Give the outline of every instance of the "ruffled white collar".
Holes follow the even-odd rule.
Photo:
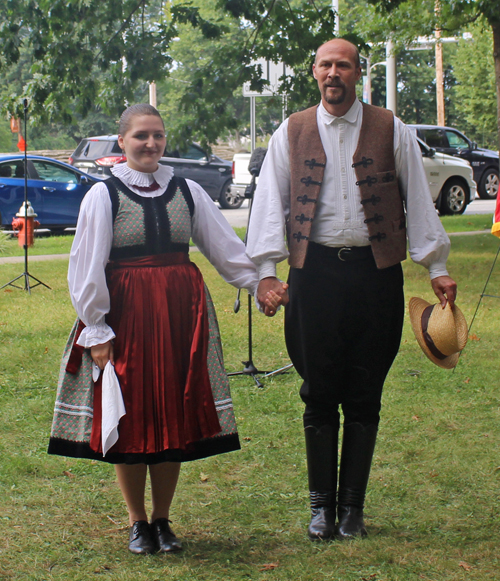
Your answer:
[[[118,178],[128,186],[135,186],[146,187],[150,185],[155,181],[159,184],[161,190],[164,190],[168,185],[175,172],[172,167],[160,164],[158,165],[158,169],[152,173],[146,173],[140,172],[131,168],[125,163],[120,163],[111,168],[111,171],[114,176]]]

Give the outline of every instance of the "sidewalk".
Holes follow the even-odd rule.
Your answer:
[[[38,261],[45,261],[59,259],[69,259],[70,254],[57,254],[53,255],[34,255],[36,256],[28,255],[29,262]],[[0,264],[6,264],[19,263],[24,262],[24,256],[18,256],[14,257],[8,257],[0,258]]]
[[[29,256],[29,262],[38,261],[45,261],[61,259],[69,259],[69,254],[57,254],[53,255],[39,255]],[[4,264],[8,264],[19,263],[24,262],[24,256],[18,256],[14,257],[0,257],[0,265]],[[484,230],[482,231],[459,232],[453,233],[449,233],[448,236],[464,236],[469,235],[490,234],[490,230]],[[190,251],[199,251],[197,247],[190,247]]]

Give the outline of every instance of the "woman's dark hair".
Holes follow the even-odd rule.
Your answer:
[[[132,118],[136,116],[141,116],[148,115],[155,116],[159,117],[163,125],[163,121],[160,114],[157,109],[150,105],[146,103],[141,103],[130,106],[126,109],[122,114],[120,118],[118,131],[122,138],[129,129],[130,129]]]

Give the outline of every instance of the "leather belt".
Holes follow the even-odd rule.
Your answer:
[[[346,247],[334,248],[340,261],[345,261],[360,260],[368,258],[373,256],[371,246],[356,247],[344,246]]]
[[[322,256],[326,258],[338,260],[344,262],[368,259],[373,259],[373,255],[371,245],[363,246],[349,246],[335,247],[318,244],[314,242],[310,242],[310,249],[314,255],[320,257]]]

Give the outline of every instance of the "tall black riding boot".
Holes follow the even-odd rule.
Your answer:
[[[305,435],[311,508],[311,521],[308,528],[308,534],[311,540],[324,540],[333,538],[335,534],[336,511],[335,496],[337,481],[338,426],[338,425],[325,425],[320,428],[313,426],[304,427]]]
[[[339,479],[338,502],[338,523],[337,534],[340,539],[347,539],[360,536],[364,537],[368,535],[364,524],[363,513],[365,495],[368,482],[377,433],[377,426],[373,424],[365,426],[359,423],[351,423],[344,426]]]

